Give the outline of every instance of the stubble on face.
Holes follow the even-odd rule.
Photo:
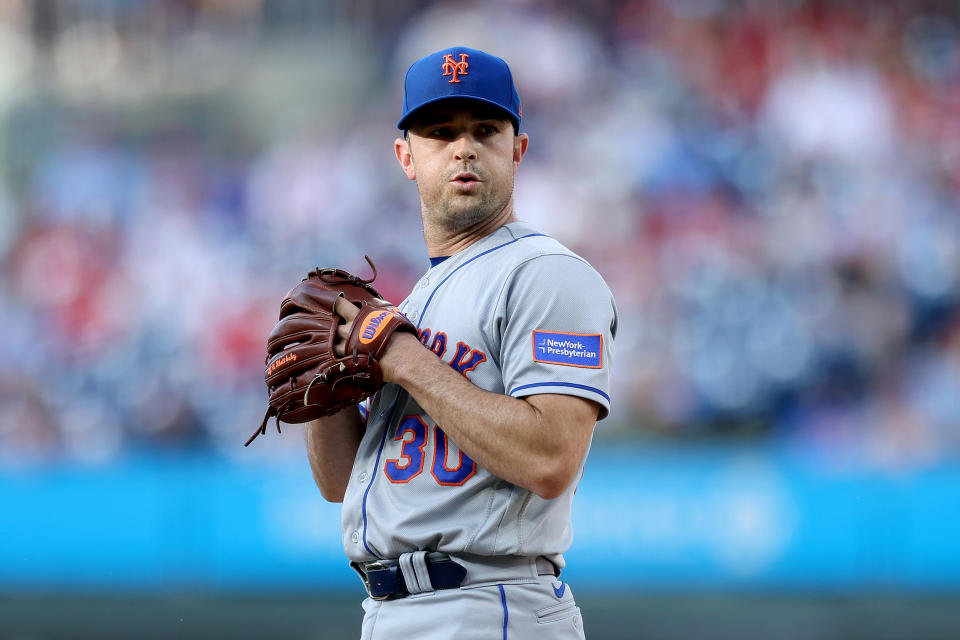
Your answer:
[[[449,100],[434,108],[424,110],[411,128],[407,141],[411,159],[416,170],[418,188],[425,222],[439,230],[454,234],[474,227],[501,214],[510,207],[513,195],[515,170],[514,161],[515,130],[511,122],[503,117],[502,111],[471,101]],[[465,144],[458,141],[462,135],[471,135],[471,140]]]
[[[471,163],[465,163],[442,174],[437,188],[418,184],[424,214],[435,224],[450,233],[457,233],[473,227],[503,211],[512,199],[514,187],[514,180],[498,179]],[[475,187],[475,192],[467,192],[456,184],[455,177],[462,173],[473,173],[481,183]]]

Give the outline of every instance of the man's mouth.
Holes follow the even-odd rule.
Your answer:
[[[475,174],[468,172],[461,172],[456,175],[451,181],[461,184],[467,184],[479,182],[479,177]]]

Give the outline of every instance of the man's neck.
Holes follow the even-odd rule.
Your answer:
[[[501,212],[465,229],[453,232],[435,225],[428,224],[424,217],[424,234],[429,257],[450,256],[462,251],[504,225],[517,220],[511,201]]]

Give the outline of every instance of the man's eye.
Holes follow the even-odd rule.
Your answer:
[[[496,127],[491,125],[481,125],[478,130],[481,135],[492,135],[498,132]]]
[[[432,130],[429,135],[432,137],[442,138],[446,138],[450,136],[450,129],[445,127]]]

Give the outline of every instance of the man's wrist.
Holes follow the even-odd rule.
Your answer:
[[[397,332],[390,338],[390,342],[379,363],[385,382],[398,384],[402,386],[408,367],[413,366],[413,361],[422,349],[426,349],[414,335],[404,332]]]

